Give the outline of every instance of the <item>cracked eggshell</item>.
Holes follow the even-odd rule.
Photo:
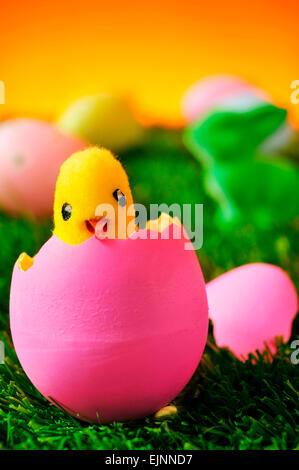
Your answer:
[[[0,206],[9,213],[16,214],[30,214],[38,217],[52,214],[55,186],[61,164],[73,153],[85,148],[86,144],[77,139],[63,134],[52,125],[48,123],[32,119],[17,119],[4,122],[0,124]]]
[[[173,400],[191,378],[199,362],[206,343],[208,327],[208,312],[205,284],[195,251],[184,250],[186,239],[144,239],[136,237],[152,234],[153,231],[141,230],[126,240],[119,239],[99,241],[93,237],[80,245],[75,246],[67,245],[54,236],[44,245],[34,259],[34,265],[24,273],[15,266],[12,280],[10,310],[11,329],[14,345],[19,359],[27,375],[40,392],[47,398],[82,420],[107,423],[144,417],[153,413]],[[173,225],[173,230],[179,229]]]
[[[214,326],[214,336],[218,347],[228,347],[239,359],[245,359],[250,352],[264,351],[266,342],[272,352],[276,353],[275,336],[283,336],[285,342],[289,340],[291,334],[292,324],[298,309],[298,302],[296,290],[291,280],[281,268],[273,265],[261,263],[252,263],[234,269],[220,276],[207,284],[207,292],[209,308],[209,314]]]

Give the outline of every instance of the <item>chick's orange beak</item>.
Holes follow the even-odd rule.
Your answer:
[[[90,219],[89,219],[85,221],[86,226],[89,232],[94,235],[95,233],[96,227],[99,221],[105,218],[101,217],[95,217]],[[105,232],[105,227],[103,229]],[[106,229],[107,231],[107,228]]]

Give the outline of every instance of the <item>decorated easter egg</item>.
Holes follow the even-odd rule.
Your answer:
[[[44,245],[34,259],[33,266],[24,272],[15,266],[12,278],[10,312],[12,337],[18,357],[28,377],[43,395],[53,403],[82,420],[105,423],[140,418],[151,414],[169,403],[182,390],[193,374],[199,362],[206,343],[208,324],[208,311],[205,284],[195,251],[185,249],[185,240],[172,235],[170,239],[150,238],[153,230],[140,230],[127,239],[113,239],[99,240],[93,237],[79,245],[67,245],[55,235]]]
[[[58,121],[58,125],[61,130],[70,134],[86,140],[92,144],[102,146],[117,153],[123,151],[140,143],[143,135],[143,130],[141,126],[137,121],[131,109],[127,103],[120,98],[107,94],[101,94],[84,97],[76,101],[68,107]]]
[[[214,336],[218,347],[228,347],[239,359],[245,359],[250,352],[264,351],[266,342],[272,353],[276,352],[275,337],[280,336],[286,341],[290,338],[293,318],[294,319],[298,309],[297,293],[294,286],[288,276],[281,268],[269,264],[253,263],[236,268],[220,276],[207,284],[207,292],[209,308],[209,314],[214,326]]]
[[[42,216],[51,214],[53,205],[56,179],[61,165],[73,152],[83,149],[86,145],[79,139],[64,135],[49,123],[31,119],[17,119],[4,122],[0,124],[0,208],[14,214],[32,214],[36,216]]]
[[[271,99],[267,93],[255,87],[238,77],[227,75],[214,75],[216,76],[207,77],[193,84],[185,93],[182,99],[182,113],[188,123],[200,120],[207,119],[215,113],[223,113],[220,122],[223,130],[233,128],[234,124],[230,122],[230,114],[256,116],[255,121],[247,123],[248,130],[253,128],[252,134],[264,132],[264,127],[271,127],[271,121],[273,121],[272,128],[272,132],[265,136],[262,149],[266,153],[275,153],[288,144],[292,139],[294,134],[293,130],[286,120],[287,112],[276,125],[277,113],[274,106],[267,108],[267,104],[271,104]],[[214,140],[219,140],[219,144],[222,144],[221,138],[215,137],[214,131]],[[229,114],[226,124],[225,112]]]

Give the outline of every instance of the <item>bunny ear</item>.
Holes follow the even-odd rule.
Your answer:
[[[230,162],[253,156],[260,145],[284,125],[287,115],[287,111],[267,103],[246,111],[228,111],[219,109],[212,112],[204,118],[189,125],[185,130],[183,138],[186,146],[204,165],[209,166],[215,161]]]

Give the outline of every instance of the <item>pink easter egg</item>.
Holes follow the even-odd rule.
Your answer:
[[[72,153],[83,149],[86,145],[80,140],[63,134],[52,125],[48,123],[31,119],[17,119],[4,122],[0,125],[0,204],[1,208],[13,214],[32,214],[38,217],[51,214],[53,206],[54,194],[56,181],[60,166]]]
[[[182,99],[182,113],[187,122],[191,122],[199,118],[213,108],[223,105],[234,108],[237,106],[256,106],[261,100],[270,101],[269,96],[265,93],[249,84],[240,78],[228,75],[215,75],[200,80],[191,86],[185,93]]]
[[[214,326],[214,336],[218,347],[227,347],[240,359],[246,358],[250,352],[264,351],[266,342],[272,352],[276,353],[275,336],[282,336],[286,342],[290,338],[292,325],[298,309],[297,293],[293,284],[287,275],[281,268],[269,264],[253,263],[236,268],[220,276],[207,284],[207,292],[209,308],[209,314]]]
[[[135,236],[125,240],[115,239],[98,240],[94,237],[77,246],[67,245],[53,235],[35,257],[33,267],[22,273],[16,265],[12,277],[10,311],[11,329],[14,345],[19,359],[27,375],[40,392],[47,398],[82,420],[105,423],[140,418],[151,414],[167,404],[182,390],[193,374],[199,362],[205,346],[208,327],[208,313],[205,284],[195,252],[184,250],[185,239],[142,239]],[[141,231],[137,234],[150,235],[151,231]]]

